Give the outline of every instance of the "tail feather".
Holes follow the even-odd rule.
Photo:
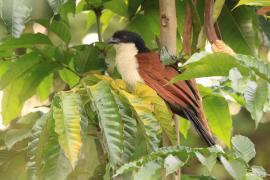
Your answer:
[[[208,146],[212,146],[216,144],[215,140],[211,134],[212,133],[207,130],[207,129],[198,118],[195,114],[187,110],[183,110],[184,115],[193,123],[193,125],[198,133],[201,137],[207,144]]]

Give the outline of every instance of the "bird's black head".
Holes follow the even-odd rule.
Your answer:
[[[144,41],[138,33],[137,35],[137,33],[124,30],[119,31],[115,32],[110,40],[108,40],[108,43],[114,44],[123,43],[134,43],[139,52],[139,53],[148,52],[150,51],[146,46]]]

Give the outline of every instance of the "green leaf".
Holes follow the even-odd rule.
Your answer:
[[[246,107],[247,109],[250,113],[255,122],[256,128],[262,117],[263,113],[264,104],[265,104],[267,100],[268,92],[267,83],[264,81],[257,85],[255,82],[251,81],[249,81],[247,85],[247,87],[244,93],[244,97],[246,102]]]
[[[220,139],[229,147],[230,147],[230,142],[232,126],[232,121],[229,110],[228,105],[225,99],[221,97],[213,96],[206,96],[203,100],[203,105],[207,119],[208,119],[209,126],[213,133]]]
[[[161,176],[161,171],[157,171],[161,169],[161,165],[157,162],[151,161],[153,162],[150,162],[146,164],[137,172],[132,176],[134,176],[134,180],[151,179],[160,179],[158,178],[154,178],[157,172],[158,174],[159,172],[159,176]]]
[[[55,123],[52,117],[53,116],[50,116],[47,127],[48,131],[48,142],[45,146],[44,151],[44,165],[42,173],[44,177],[44,179],[49,180],[53,179],[57,180],[64,179],[71,173],[72,169],[72,167],[69,161],[66,157],[63,151],[59,145],[58,142],[58,136],[54,130],[55,130]]]
[[[27,138],[31,135],[31,131],[28,129],[11,129],[7,131],[5,139],[5,143],[9,151],[17,142],[19,142]]]
[[[101,81],[94,86],[90,86],[90,91],[95,109],[98,115],[100,127],[103,134],[104,141],[106,150],[108,153],[111,166],[114,168],[122,164],[123,143],[124,139],[124,134],[123,130],[124,128],[120,113],[112,92],[109,85],[105,81]]]
[[[81,129],[81,122],[83,117],[82,112],[82,102],[79,94],[77,94],[70,92],[60,92],[54,97],[52,111],[53,109],[53,117],[55,121],[55,131],[58,135],[58,141],[66,156],[69,160],[74,169],[78,160],[80,150],[82,145]]]
[[[70,87],[72,87],[79,83],[80,77],[78,77],[78,75],[74,73],[67,69],[63,69],[58,71],[60,76],[63,81],[67,83]]]
[[[58,14],[62,5],[66,3],[68,0],[47,0],[54,13],[54,14]]]
[[[178,158],[172,155],[170,155],[166,157],[164,161],[164,167],[166,171],[165,175],[167,176],[172,173],[176,171],[178,169],[184,165],[184,163]]]
[[[21,38],[8,38],[1,42],[0,46],[0,50],[5,49],[23,48],[31,48],[35,46],[35,45],[39,45],[43,44],[52,45],[51,41],[49,40],[47,36],[40,33],[36,33],[38,34],[24,34],[19,37]]]
[[[12,36],[16,38],[20,37],[20,36],[25,28],[25,25],[26,21],[30,16],[31,12],[31,8],[29,7],[29,3],[25,0],[1,0],[0,4],[1,12],[1,17],[6,25],[9,32]]]
[[[35,65],[41,62],[41,57],[36,53],[29,53],[18,59],[14,62],[10,64],[8,71],[1,77],[0,84],[0,89],[4,89],[8,84],[13,82],[14,80],[18,78],[29,70]]]
[[[256,153],[254,144],[246,137],[239,135],[237,135],[233,137],[232,140],[233,149],[237,152],[237,155],[248,163],[249,161],[255,157]]]
[[[253,7],[245,7],[245,6],[237,8],[232,11],[230,9],[227,5],[235,3],[231,1],[224,6],[221,14],[218,20],[218,22],[222,36],[222,38],[226,44],[228,44],[235,52],[243,54],[254,55],[258,55],[258,50],[260,43],[258,34],[259,32],[258,17]]]
[[[68,25],[62,21],[57,21],[55,20],[51,21],[44,19],[38,19],[40,20],[35,20],[35,21],[48,29],[48,30],[53,32],[58,36],[67,44],[70,42],[71,38],[71,36]]]
[[[252,171],[253,174],[258,176],[261,177],[266,177],[268,175],[265,170],[262,166],[258,166],[254,165],[251,167]]]
[[[49,96],[51,92],[52,88],[51,90],[53,83],[53,73],[51,73],[51,74],[44,78],[42,82],[40,84],[37,89],[37,93],[36,91],[38,98],[39,96],[40,101],[42,101],[46,100]]]
[[[28,153],[29,159],[27,167],[28,168],[31,179],[36,179],[37,177],[41,178],[43,163],[44,150],[46,147],[46,143],[48,143],[48,132],[47,125],[48,121],[51,117],[51,112],[45,114],[37,120],[32,129],[32,133],[29,140],[27,150],[28,148]]]
[[[137,123],[135,118],[133,118],[133,116],[132,109],[130,108],[128,103],[120,96],[116,94],[114,94],[115,99],[119,109],[124,126],[124,147],[123,158],[124,162],[129,162],[130,160],[133,156],[135,150],[135,146],[137,131]]]
[[[220,159],[220,160],[224,167],[227,171],[234,179],[238,180],[242,180],[245,175],[247,170],[244,164],[243,165],[240,161],[234,160],[228,161],[225,157],[221,156]]]
[[[195,63],[186,64],[189,62],[189,59],[184,67],[185,71],[172,80],[171,82],[176,82],[180,80],[184,80],[202,77],[219,76],[226,76],[230,73],[229,72],[233,67],[237,67],[240,72],[244,74],[248,74],[248,70],[240,66],[232,56],[225,54],[221,53],[217,53],[206,55],[203,52],[203,57],[200,53],[198,54],[194,54],[199,57],[197,58],[200,59],[195,62],[192,60]],[[191,57],[191,59],[194,59],[194,57]]]
[[[269,0],[240,0],[236,6],[237,7],[241,5],[245,5],[258,6],[270,6],[270,4]]]
[[[212,154],[208,157],[207,158],[203,156],[200,152],[195,152],[196,156],[201,163],[205,166],[206,166],[209,172],[211,172],[213,168],[216,163],[217,159],[217,156],[214,154]]]
[[[180,122],[179,128],[180,132],[184,137],[186,140],[188,136],[188,132],[191,126],[191,125],[190,121],[187,120],[181,117],[179,117],[179,124]]]
[[[111,0],[108,2],[104,3],[104,7],[107,9],[108,9],[121,16],[122,16],[126,17],[128,14],[128,7],[125,1],[123,0]]]
[[[246,180],[262,180],[264,179],[251,173],[247,173],[245,179]]]
[[[76,71],[80,73],[85,73],[89,71],[97,71],[104,70],[106,66],[105,67],[105,62],[103,58],[100,57],[100,53],[96,46],[90,45],[83,45],[85,46],[80,46],[75,49],[77,49],[77,53],[74,60],[74,66]]]

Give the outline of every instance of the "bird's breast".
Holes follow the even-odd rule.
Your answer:
[[[116,65],[117,69],[121,76],[123,80],[126,83],[133,88],[134,86],[135,88],[136,83],[140,82],[144,82],[142,78],[139,74],[138,69],[138,62],[136,56],[135,56],[137,52],[123,51],[116,53],[116,59],[115,57]]]

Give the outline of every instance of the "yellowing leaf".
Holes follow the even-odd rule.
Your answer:
[[[82,118],[81,116],[82,112],[81,106],[82,108],[82,102],[79,95],[74,93],[68,92],[60,92],[60,93],[56,95],[53,101],[53,107],[52,105],[53,113],[53,117],[55,121],[55,130],[58,135],[58,140],[60,145],[69,161],[70,161],[73,168],[74,168],[78,159],[79,152],[82,144],[81,135],[81,127],[80,123]]]

